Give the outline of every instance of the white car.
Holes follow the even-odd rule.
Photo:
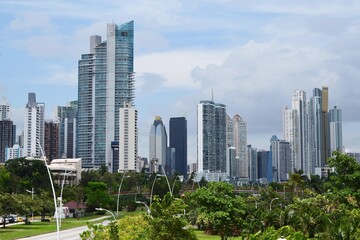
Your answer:
[[[4,218],[2,217],[0,217],[0,224],[4,224]],[[8,224],[9,222],[9,221],[6,217],[5,219],[5,224]]]

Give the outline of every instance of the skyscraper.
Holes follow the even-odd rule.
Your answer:
[[[322,156],[323,152],[322,150],[323,132],[322,123],[323,125],[322,116],[323,116],[322,111],[322,91],[316,87],[313,91],[313,97],[310,98],[308,108],[308,149],[309,147],[308,154],[308,161],[307,168],[305,172],[313,175],[315,171],[315,167],[322,167]]]
[[[321,164],[323,167],[327,163],[327,159],[331,156],[330,144],[330,140],[329,131],[330,133],[329,126],[329,122],[328,103],[328,98],[329,92],[328,87],[323,86],[325,87],[322,87],[322,150],[321,148],[322,154]]]
[[[36,102],[36,93],[28,93],[28,103],[26,104],[26,108],[24,124],[24,156],[34,157],[38,157],[42,156],[39,144],[40,142],[41,147],[44,148],[44,134],[45,122],[44,118],[45,114],[45,104]]]
[[[249,181],[253,183],[255,183],[258,179],[258,164],[257,149],[252,147],[251,145],[247,145],[247,154],[249,165],[249,171],[248,169],[249,175]]]
[[[224,104],[216,103],[209,101],[205,100],[200,102],[197,106],[197,155],[198,171],[199,173],[206,172],[219,172],[226,173],[226,107]]]
[[[90,36],[90,53],[82,55],[79,61],[78,71],[78,96],[77,139],[77,156],[82,159],[82,167],[87,168],[98,167],[104,164],[110,169],[112,169],[112,153],[111,142],[115,141],[119,141],[119,109],[123,106],[124,102],[134,105],[134,71],[133,67],[134,45],[134,22],[131,21],[122,25],[110,24],[107,25],[107,41],[102,42],[100,36]]]
[[[129,103],[124,103],[124,106],[120,108],[120,115],[119,144],[119,167],[118,172],[130,171],[137,171],[138,144],[137,146],[138,140],[137,117],[137,110]]]
[[[169,136],[170,140],[169,143],[169,147],[174,148],[175,148],[175,162],[174,171],[186,177],[187,173],[187,121],[185,117],[171,117],[169,123]]]
[[[60,157],[59,154],[59,122],[51,121],[46,121],[45,124],[44,146],[44,151],[48,161],[52,162],[51,161]]]
[[[165,127],[160,116],[156,116],[154,122],[151,127],[149,138],[149,161],[155,165],[156,166],[154,170],[155,172],[159,171],[162,173],[163,169],[165,171],[166,167],[167,155],[167,135]]]
[[[2,120],[6,120],[10,119],[10,106],[7,101],[5,97],[3,97],[0,102],[0,121]]]
[[[76,127],[77,105],[77,101],[71,101],[69,106],[58,106],[57,111],[57,117],[59,121],[59,150],[60,158],[76,158]]]
[[[294,166],[296,170],[305,170],[306,166],[307,146],[306,148],[307,142],[307,138],[306,105],[306,95],[305,91],[299,90],[295,90],[292,97],[292,109],[295,110],[294,134],[294,138],[292,142],[292,151],[294,151],[293,157],[295,157],[294,162]],[[284,139],[287,140],[289,139]]]
[[[334,106],[334,108],[329,110],[329,126],[330,130],[329,134],[330,140],[330,148],[331,154],[333,151],[337,151],[341,153],[343,152],[342,132],[342,110]]]
[[[6,159],[5,153],[6,149],[7,148],[11,148],[15,144],[16,132],[16,127],[17,126],[13,125],[13,122],[10,118],[11,113],[10,110],[10,106],[7,101],[5,97],[3,97],[0,102],[0,163],[5,161]]]
[[[248,160],[246,156],[247,152],[247,123],[237,114],[231,119],[227,114],[226,121],[226,137],[227,147],[235,147],[235,161],[240,161],[235,165],[237,165],[237,169],[232,168],[232,175],[245,178],[248,177],[248,166],[249,168]],[[229,168],[229,166],[226,167]]]
[[[291,162],[291,158],[290,143],[286,141],[282,140],[279,140],[276,135],[273,135],[271,139],[270,140],[270,149],[272,158],[273,176],[273,181],[284,181],[288,180],[288,174],[293,171]]]
[[[5,153],[5,152],[7,148],[12,148],[15,143],[16,133],[16,127],[10,119],[5,119],[7,120],[0,120],[0,163],[2,163],[6,160]]]

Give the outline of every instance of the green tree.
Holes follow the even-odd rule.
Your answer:
[[[288,206],[288,213],[290,220],[290,225],[295,229],[302,231],[304,235],[309,237],[314,238],[316,234],[320,233],[326,230],[331,223],[330,218],[329,212],[333,203],[323,195],[319,195],[309,198],[299,199],[301,198],[296,198],[293,204]]]
[[[357,163],[355,159],[345,154],[341,154],[338,152],[334,152],[333,157],[328,160],[329,167],[333,167],[335,170],[335,172],[329,174],[328,180],[325,184],[326,189],[331,192],[338,197],[341,202],[348,203],[349,196],[353,197],[356,203],[357,207],[360,207],[360,189],[359,185],[360,179],[360,164]]]
[[[118,228],[118,236],[122,236],[121,237],[122,240],[145,240],[150,239],[149,234],[150,226],[148,222],[145,218],[144,215],[136,215],[134,216],[126,216],[122,218],[117,222]]]
[[[210,183],[209,182],[207,187],[202,187],[187,196],[190,206],[192,206],[192,216],[194,216],[198,225],[203,227],[206,232],[213,234],[215,233],[220,235],[222,240],[232,236],[238,236],[241,234],[245,213],[245,204],[244,199],[235,195],[233,185],[223,182],[214,182]]]
[[[86,188],[85,187],[86,199],[86,203],[89,210],[93,210],[97,207],[109,208],[107,207],[109,206],[111,199],[110,201],[110,196],[108,192],[108,189],[105,183],[99,182],[89,182]]]
[[[183,240],[181,239],[193,240],[197,239],[195,235],[191,229],[187,228],[187,222],[184,215],[184,211],[186,207],[186,205],[182,199],[172,197],[168,192],[162,200],[156,196],[151,206],[151,216],[148,216],[148,222],[150,227],[149,238],[156,240]]]
[[[10,172],[4,167],[0,167],[0,193],[4,193],[6,192],[10,193],[11,189],[11,179]]]
[[[39,189],[50,189],[50,183],[47,171],[47,169],[42,160],[27,160],[24,158],[20,158],[16,159],[12,159],[5,162],[5,167],[10,174],[11,181],[10,182],[10,189],[11,193],[22,193],[26,191],[26,189],[30,189],[33,187]]]

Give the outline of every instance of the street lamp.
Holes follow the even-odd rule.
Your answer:
[[[170,192],[171,198],[173,196],[172,191],[170,187],[169,181],[167,176],[163,167],[162,166],[162,170],[167,182],[168,187]]]
[[[105,211],[111,214],[115,221],[116,221],[116,217],[115,216],[110,210],[102,208],[95,208],[95,210],[100,211]]]
[[[126,171],[123,172],[125,173],[123,173],[121,181],[119,187],[117,197],[117,210],[116,214],[118,218],[119,216],[119,203],[120,193],[123,181],[126,174]],[[129,177],[131,176],[126,176]]]
[[[60,216],[59,223],[59,227],[61,227],[61,222],[63,211],[63,205],[62,201],[63,191],[64,186],[66,177],[67,175],[67,169],[65,169],[64,175],[61,188],[61,191],[59,199]]]
[[[157,174],[156,174],[152,185],[150,197],[150,208],[151,206],[152,202],[153,188],[154,190],[155,181],[158,180],[157,176],[159,175]]]
[[[180,182],[180,180],[179,176],[176,176],[174,180],[171,192],[173,193],[176,181],[179,180]]]
[[[272,210],[271,205],[272,207],[272,203],[274,200],[278,200],[280,198],[273,198],[270,203],[270,212]]]
[[[54,204],[56,215],[57,233],[57,240],[60,240],[59,231],[59,223],[58,210],[57,206],[56,195],[53,182],[51,175],[46,159],[45,154],[38,139],[37,138],[37,142],[39,146],[42,155],[42,159],[44,162],[45,166],[46,166],[52,189],[53,195]]]
[[[34,189],[33,186],[31,191],[29,190],[27,190],[25,191],[32,194],[32,202],[34,200],[34,196],[35,192],[34,193]],[[34,219],[34,214],[32,209],[32,222]]]

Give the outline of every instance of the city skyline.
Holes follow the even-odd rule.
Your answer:
[[[359,87],[357,83],[359,55],[360,21],[360,3],[351,0],[345,3],[341,1],[305,3],[300,2],[278,3],[251,3],[195,1],[188,5],[179,1],[146,3],[142,2],[117,4],[113,1],[106,1],[100,5],[94,3],[86,5],[69,1],[58,3],[34,1],[15,1],[0,2],[0,14],[4,17],[0,20],[1,34],[0,62],[3,67],[0,79],[0,96],[5,96],[14,111],[12,118],[18,129],[22,129],[24,109],[28,92],[34,92],[40,100],[46,104],[46,119],[50,118],[56,107],[77,99],[77,61],[82,53],[88,52],[88,36],[98,34],[105,38],[106,23],[135,21],[135,51],[136,107],[139,112],[139,156],[148,156],[148,129],[155,115],[163,116],[165,124],[170,117],[186,116],[188,124],[188,163],[196,162],[196,104],[201,100],[209,100],[214,91],[214,101],[226,104],[228,112],[240,114],[248,123],[248,143],[259,149],[268,149],[271,135],[282,136],[281,112],[285,105],[291,105],[291,96],[294,89],[301,89],[308,93],[315,87],[329,86],[329,109],[338,106],[343,112],[343,144],[354,151],[360,152],[360,118],[353,109],[360,108],[360,102],[356,97]]]

